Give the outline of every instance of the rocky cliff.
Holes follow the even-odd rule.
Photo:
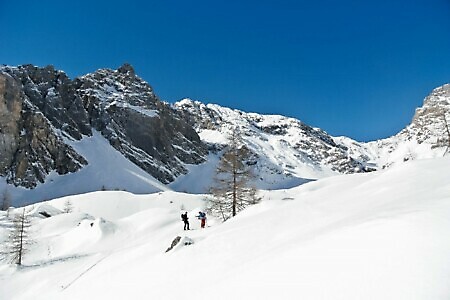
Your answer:
[[[186,123],[168,104],[160,101],[154,93],[150,85],[137,76],[130,65],[125,65],[117,70],[103,69],[76,79],[77,94],[81,97],[93,128],[99,131],[110,141],[111,145],[136,164],[159,180],[164,183],[172,182],[177,176],[188,173],[185,164],[198,164],[205,161],[206,148],[193,128]]]
[[[71,146],[93,136],[101,136],[124,157],[164,184],[172,183],[183,174],[187,174],[190,165],[210,165],[200,170],[209,170],[201,175],[211,177],[214,170],[214,165],[227,143],[227,136],[233,126],[239,127],[246,145],[253,153],[253,165],[258,177],[258,186],[264,188],[274,188],[299,184],[305,179],[313,179],[345,173],[366,172],[388,167],[396,163],[409,160],[443,155],[445,148],[440,145],[448,140],[445,119],[450,122],[450,84],[437,88],[426,98],[422,107],[418,108],[411,124],[395,136],[385,139],[368,143],[360,143],[345,137],[332,137],[323,130],[309,126],[298,120],[282,116],[250,113],[187,99],[171,105],[160,100],[148,83],[141,79],[130,65],[126,64],[116,70],[102,69],[72,80],[65,73],[50,66],[43,68],[27,65],[16,67],[0,66],[0,176],[16,186],[32,188],[45,181],[49,174],[54,173],[62,175],[77,172],[90,164],[87,160]],[[206,161],[208,156],[213,161]],[[188,178],[186,182],[194,182]]]
[[[32,66],[25,66],[13,72],[10,68],[0,72],[0,175],[6,177],[7,182],[29,188],[35,187],[38,182],[43,182],[50,172],[55,171],[59,174],[65,174],[75,172],[87,164],[84,158],[75,152],[71,147],[64,143],[62,135],[57,131],[69,123],[77,126],[69,114],[61,113],[60,108],[68,104],[61,102],[61,98],[56,96],[56,90],[62,87],[62,80],[58,80],[58,73],[52,68],[42,69],[40,75]],[[67,125],[68,132],[73,130]]]
[[[446,84],[435,89],[425,98],[422,106],[417,108],[410,124],[394,136],[380,140],[358,145],[361,151],[368,153],[380,168],[386,168],[394,164],[411,160],[431,158],[443,156],[446,152],[446,146],[448,142],[447,126],[450,126],[450,84]]]
[[[253,113],[247,113],[211,104],[206,105],[202,103],[188,99],[184,99],[175,105],[187,122],[195,128],[205,143],[209,144],[210,149],[218,151],[225,146],[227,142],[226,138],[232,127],[237,126],[242,133],[246,146],[258,157],[256,168],[261,181],[274,181],[285,180],[292,177],[313,179],[340,173],[349,173],[373,171],[373,167],[369,162],[369,157],[362,155],[350,155],[349,150],[345,145],[338,143],[329,135],[321,129],[311,127],[296,119],[274,115],[264,115]]]
[[[69,79],[64,72],[56,70],[51,66],[41,68],[30,65],[15,67],[0,67],[0,175],[6,177],[8,183],[29,188],[45,181],[46,176],[55,170],[58,174],[74,173],[88,163],[84,158],[73,150],[64,140],[79,140],[92,134],[92,130],[100,131],[113,147],[130,160],[162,182],[167,183],[172,181],[181,174],[188,173],[185,164],[197,164],[205,161],[206,148],[192,128],[179,118],[178,113],[167,104],[158,99],[150,86],[136,75],[132,67],[126,64],[117,70],[102,69],[74,80]]]

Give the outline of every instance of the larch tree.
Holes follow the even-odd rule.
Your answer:
[[[15,215],[10,228],[10,232],[7,241],[4,243],[3,248],[0,253],[2,256],[2,258],[18,265],[22,265],[23,259],[25,255],[29,250],[30,245],[33,244],[30,233],[31,222],[29,216],[27,216],[24,208],[21,213]]]
[[[225,221],[234,216],[248,206],[259,202],[261,200],[257,196],[257,192],[252,182],[255,177],[252,171],[252,167],[256,162],[254,157],[247,147],[243,144],[240,132],[237,128],[233,128],[228,139],[229,142],[219,162],[214,179],[213,187],[210,190],[212,196],[208,203],[208,211],[213,214],[219,216]]]

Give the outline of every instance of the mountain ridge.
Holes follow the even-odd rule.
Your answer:
[[[207,192],[207,187],[199,188],[192,185],[195,180],[187,177],[206,176],[213,178],[214,166],[227,143],[226,136],[233,126],[239,127],[247,147],[253,152],[255,158],[254,169],[258,179],[255,183],[259,188],[268,189],[289,188],[307,181],[340,174],[366,172],[389,167],[394,164],[409,160],[441,156],[443,152],[442,148],[431,148],[444,134],[444,123],[435,121],[450,110],[450,85],[444,85],[433,90],[425,100],[423,106],[417,109],[410,125],[397,134],[386,139],[364,143],[359,142],[347,137],[333,137],[320,128],[312,127],[297,119],[278,115],[269,115],[250,113],[213,104],[206,104],[187,98],[172,104],[160,100],[148,83],[136,75],[132,65],[126,64],[115,70],[105,68],[70,80],[63,71],[56,70],[51,66],[41,68],[30,65],[14,67],[6,66],[0,67],[0,102],[0,168],[0,187],[16,191],[17,187],[35,188],[40,185],[47,185],[50,173],[55,172],[61,176],[71,176],[90,165],[95,157],[88,161],[71,146],[98,133],[96,139],[103,138],[126,159],[169,188],[180,191]],[[100,180],[88,189],[79,188],[81,193],[104,188],[108,174],[103,174],[105,180]],[[147,189],[130,188],[119,183],[112,189],[124,189],[141,193]],[[26,123],[24,117],[31,113],[37,121]],[[147,192],[161,190],[161,185],[157,184],[148,188]],[[33,148],[34,144],[33,139],[41,141],[41,147]],[[24,138],[21,133],[29,133],[29,139]],[[46,197],[65,196],[61,193]],[[24,153],[21,160],[17,152]],[[41,128],[41,132],[36,132],[36,127]]]

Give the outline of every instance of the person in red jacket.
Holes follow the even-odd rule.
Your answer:
[[[206,220],[206,213],[204,212],[199,211],[199,215],[195,217],[197,217],[200,221],[201,219],[201,228],[205,228]]]

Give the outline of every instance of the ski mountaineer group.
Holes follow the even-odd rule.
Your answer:
[[[206,213],[201,211],[198,212],[200,213],[196,216],[201,222],[201,228],[205,228],[206,220]],[[185,214],[181,214],[181,219],[184,223],[184,230],[190,230],[189,226],[188,215],[187,217],[187,212],[183,213]]]

